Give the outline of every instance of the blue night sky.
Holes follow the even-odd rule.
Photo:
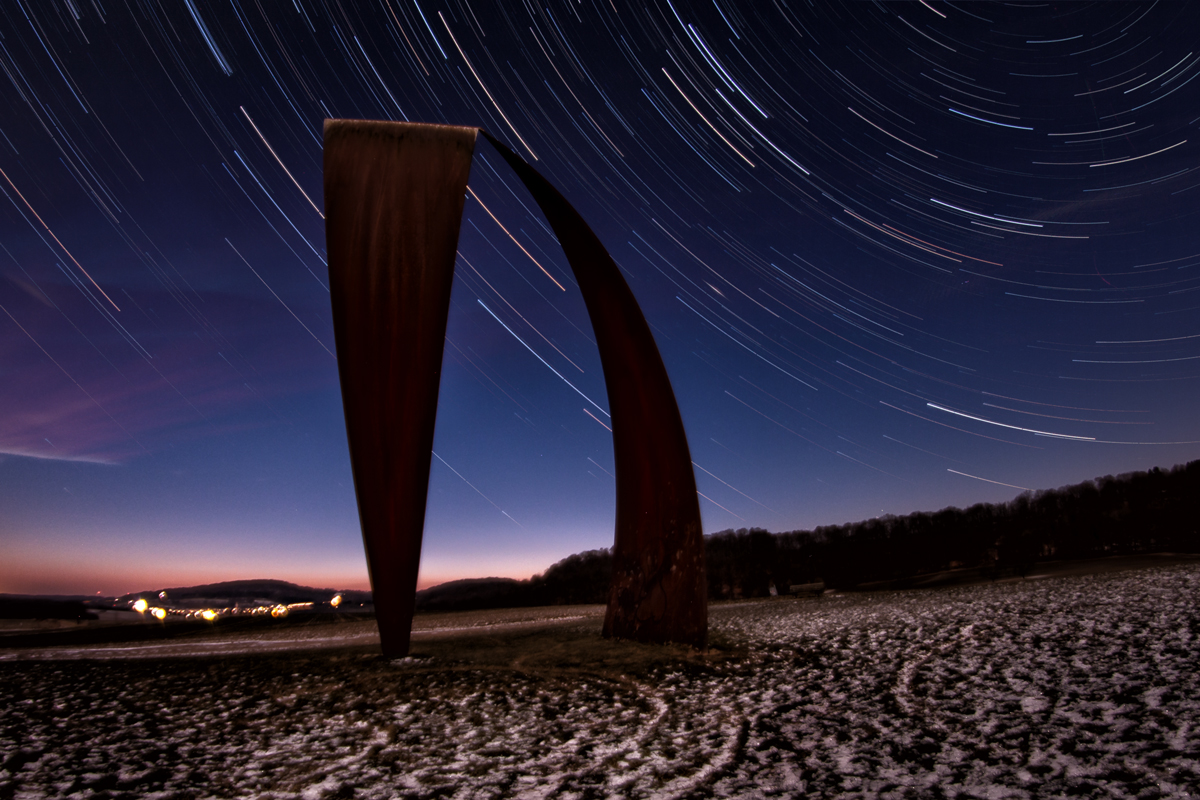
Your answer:
[[[1200,372],[1200,180],[1199,6],[1193,3],[667,2],[470,3],[465,0],[127,2],[11,0],[0,8],[0,593],[107,593],[257,576],[348,589],[367,585],[337,377],[321,214],[321,124],[329,116],[482,125],[530,161],[580,209],[623,270],[657,337],[689,433],[706,532],[757,525],[776,532],[972,503],[1200,457],[1200,426],[1193,398]],[[514,176],[482,139],[471,171],[446,348],[420,583],[487,575],[527,577],[570,553],[612,544],[614,488],[605,388],[584,305],[555,240]]]

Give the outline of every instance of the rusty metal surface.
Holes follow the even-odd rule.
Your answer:
[[[383,652],[388,657],[404,656],[408,650],[423,530],[444,339],[459,230],[477,128],[329,119],[324,126],[324,193],[330,286],[341,386],[356,492]]]
[[[408,652],[422,536],[446,321],[465,189],[477,132],[486,136],[514,169],[538,203],[562,245],[585,299],[602,361],[612,417],[617,493],[614,569],[603,634],[648,642],[675,641],[703,648],[708,632],[702,529],[689,450],[674,395],[654,339],[630,289],[597,237],[559,192],[511,150],[478,129],[405,123],[329,120],[325,129],[325,206],[331,294],[344,407],[359,510],[384,655],[395,658]]]
[[[689,449],[673,391],[651,331],[632,293],[609,254],[579,214],[551,184],[503,144],[481,131],[513,168],[538,203],[559,240],[585,299],[603,366],[612,419],[617,505],[612,584],[604,626],[604,635],[650,642],[674,641],[704,648],[707,634],[707,593],[701,520]]]

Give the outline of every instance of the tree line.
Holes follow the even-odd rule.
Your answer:
[[[903,516],[888,515],[854,523],[774,534],[761,529],[726,530],[705,539],[710,598],[768,596],[773,585],[783,593],[790,585],[822,581],[830,588],[849,589],[951,570],[978,570],[986,577],[1026,574],[1039,561],[1068,560],[1154,552],[1200,553],[1197,518],[1200,507],[1200,460],[1166,470],[1158,469],[1104,477],[1061,488],[1023,493],[1007,503],[980,503],[965,509],[950,507],[934,512],[919,512]]]
[[[758,528],[726,530],[705,537],[708,592],[712,600],[785,594],[794,585],[821,582],[831,589],[866,589],[882,585],[900,586],[908,579],[957,569],[990,578],[1027,574],[1037,562],[1159,552],[1199,553],[1200,464],[1199,460],[1169,468],[1107,476],[1060,488],[1023,493],[1009,502],[878,517],[858,522],[777,533]],[[612,553],[606,549],[574,554],[528,580],[488,579],[456,582],[429,590],[417,602],[420,610],[441,610],[607,602]]]

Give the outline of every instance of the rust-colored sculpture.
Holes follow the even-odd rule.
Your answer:
[[[617,484],[617,505],[613,571],[604,635],[653,642],[673,641],[704,647],[707,633],[706,588],[700,515],[686,437],[666,372],[647,324],[623,277],[593,232],[559,192],[511,150],[478,128],[329,119],[325,124],[325,211],[333,314],[346,421],[360,515],[384,654],[396,658],[408,652],[429,474],[440,371],[451,283],[465,190],[476,136],[481,132],[507,160],[538,203],[557,236],[581,288],[597,340],[611,409]]]

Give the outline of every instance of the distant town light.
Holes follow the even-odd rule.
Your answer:
[[[207,621],[212,621],[218,616],[218,612],[212,609],[206,609],[201,612],[201,616]]]
[[[342,596],[339,594],[333,597],[330,602],[332,607],[336,608],[341,605],[342,600]]]
[[[166,610],[162,608],[155,607],[149,609],[152,615],[159,620],[164,620],[167,614]]]

